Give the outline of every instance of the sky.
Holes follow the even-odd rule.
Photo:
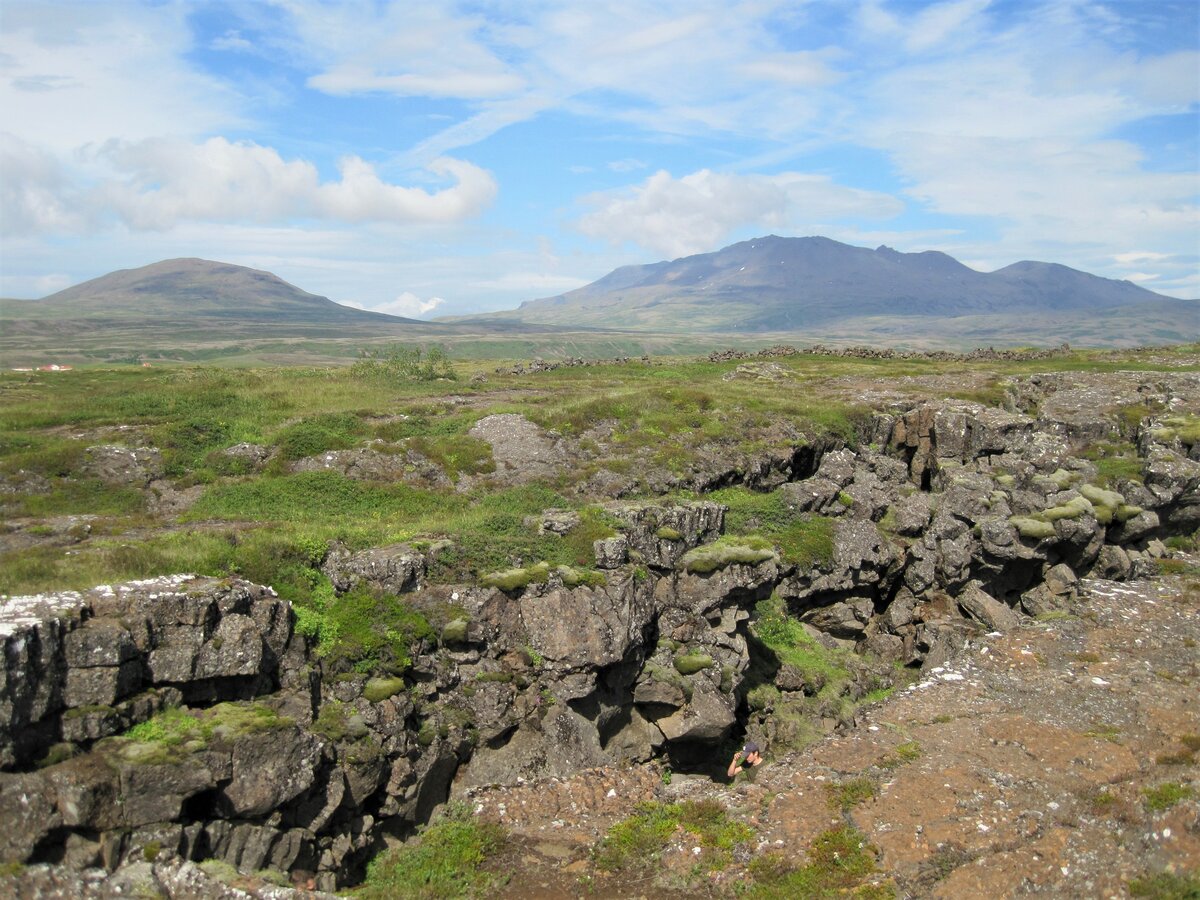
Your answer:
[[[1177,297],[1200,298],[1200,4],[1193,0],[790,0],[611,0],[606,1],[298,0],[0,0],[0,296],[36,298],[105,273],[174,257],[200,257],[265,269],[302,288],[352,306],[423,318],[502,309],[581,286],[619,267],[706,252],[758,235],[822,235],[860,246],[943,251],[984,272],[1026,259],[1058,262]]]

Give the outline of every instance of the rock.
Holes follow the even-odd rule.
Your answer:
[[[550,438],[541,428],[519,414],[508,413],[487,416],[479,420],[469,431],[470,436],[484,441],[491,446],[496,468],[496,476],[506,483],[523,483],[534,479],[551,478],[560,471],[568,458],[561,443]]]
[[[219,790],[219,796],[231,815],[241,818],[266,816],[308,790],[314,783],[317,767],[321,759],[321,744],[312,734],[294,727],[283,727],[239,736],[233,740],[231,751],[231,780]]]
[[[614,569],[624,565],[628,558],[628,540],[623,534],[614,537],[601,539],[594,542],[593,549],[598,568],[605,569]]]
[[[1131,572],[1132,564],[1128,553],[1119,546],[1111,545],[1105,545],[1100,551],[1092,570],[1092,575],[1113,580],[1122,581],[1128,578]]]
[[[163,467],[161,453],[157,448],[149,447],[130,448],[118,445],[99,445],[86,448],[83,471],[110,484],[143,487],[163,475]]]
[[[336,591],[345,593],[360,585],[365,585],[380,591],[397,594],[410,592],[416,589],[426,574],[427,566],[425,556],[407,544],[400,543],[353,553],[341,545],[332,547],[321,566],[321,571],[329,577]]]
[[[856,598],[851,600],[838,602],[829,606],[808,611],[801,616],[802,621],[837,638],[854,639],[861,637],[874,612],[873,602],[866,598]]]
[[[956,600],[963,611],[992,631],[1007,631],[1019,625],[1019,616],[1008,606],[1000,602],[984,591],[979,583],[972,581],[957,595]]]

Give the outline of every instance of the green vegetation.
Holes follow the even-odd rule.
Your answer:
[[[389,382],[420,382],[458,379],[445,348],[435,346],[427,348],[393,344],[380,348],[365,348],[360,351],[360,357],[351,368],[351,377]]]
[[[1153,813],[1165,811],[1178,803],[1196,796],[1196,792],[1191,786],[1174,782],[1169,782],[1152,788],[1144,789],[1145,798],[1144,802],[1147,810]]]
[[[675,668],[681,675],[687,676],[694,674],[712,666],[715,662],[710,655],[703,653],[690,653],[675,657],[673,664]]]
[[[501,877],[487,871],[484,864],[503,849],[507,837],[499,825],[474,818],[466,804],[449,804],[439,819],[423,829],[417,837],[396,848],[386,851],[371,862],[365,882],[353,895],[369,900],[434,900],[486,896],[503,881]]]
[[[613,825],[593,853],[597,867],[605,871],[651,868],[677,832],[683,833],[702,848],[702,854],[697,863],[702,871],[715,871],[729,864],[734,848],[750,842],[754,832],[743,823],[730,820],[724,807],[714,799],[667,804],[648,802],[639,805],[635,814]]]
[[[373,592],[363,586],[338,597],[318,595],[311,605],[300,606],[298,613],[300,630],[318,639],[317,652],[330,663],[334,671],[401,673],[410,666],[413,649],[422,640],[434,640],[435,631],[426,618],[394,595]]]
[[[367,681],[364,687],[363,696],[368,702],[377,703],[390,698],[404,690],[405,686],[404,679],[399,677],[392,677],[388,678],[374,678]]]
[[[709,574],[735,564],[744,565],[754,565],[776,557],[775,552],[767,540],[760,538],[722,537],[715,542],[695,548],[684,555],[680,564],[687,571],[694,574]]]
[[[750,865],[751,882],[740,895],[751,900],[792,900],[798,898],[821,900],[844,897],[866,898],[877,900],[895,897],[896,893],[890,882],[873,881],[876,870],[875,851],[862,834],[852,828],[844,826],[821,833],[812,843],[804,866],[797,867],[792,861],[781,854],[768,854],[754,859]]]
[[[1110,487],[1118,485],[1123,481],[1132,481],[1141,484],[1143,480],[1142,464],[1137,455],[1137,450],[1132,442],[1113,443],[1101,442],[1084,447],[1080,453],[1082,457],[1093,462],[1097,470],[1097,481],[1101,487]]]
[[[124,760],[145,764],[178,762],[188,754],[206,747],[209,743],[251,733],[291,727],[292,720],[282,716],[273,708],[261,702],[224,702],[202,711],[192,711],[176,707],[167,709],[148,720],[132,727],[122,735],[101,743],[114,748]]]
[[[718,490],[708,495],[708,499],[727,505],[726,532],[731,536],[754,537],[765,539],[778,548],[784,561],[806,569],[832,561],[834,548],[833,535],[834,519],[798,513],[789,507],[784,497],[777,492],[761,493],[738,487]]]
[[[1157,874],[1135,879],[1129,882],[1128,886],[1130,897],[1145,898],[1152,900],[1200,900],[1200,875],[1193,873],[1172,873],[1162,872]]]
[[[877,794],[878,788],[875,782],[871,778],[863,776],[851,779],[835,784],[826,784],[826,793],[830,807],[845,812],[864,802],[871,799]]]

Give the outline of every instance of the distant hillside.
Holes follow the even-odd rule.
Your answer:
[[[541,324],[567,324],[639,329],[726,332],[854,332],[857,320],[915,319],[911,329],[937,331],[935,320],[983,316],[1003,334],[1004,324],[995,317],[1053,316],[1057,321],[1107,310],[1130,310],[1153,303],[1155,316],[1165,316],[1168,331],[1174,318],[1193,341],[1200,326],[1197,303],[1162,296],[1127,282],[1101,278],[1060,265],[1022,261],[992,273],[979,273],[941,252],[902,253],[884,246],[874,250],[846,245],[824,237],[786,238],[770,236],[735,244],[715,252],[647,265],[622,267],[591,284],[558,296],[526,302],[513,311],[489,317]]]
[[[4,315],[22,319],[59,319],[123,321],[133,319],[144,322],[166,319],[176,323],[189,322],[271,323],[284,326],[389,324],[427,325],[415,320],[349,308],[296,287],[270,273],[236,265],[193,258],[166,260],[139,268],[113,272],[35,301],[5,303],[0,309]]]

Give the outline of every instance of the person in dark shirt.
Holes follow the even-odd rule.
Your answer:
[[[746,770],[760,765],[764,761],[759,747],[755,742],[747,742],[741,751],[734,754],[727,771],[728,777],[732,778]]]

